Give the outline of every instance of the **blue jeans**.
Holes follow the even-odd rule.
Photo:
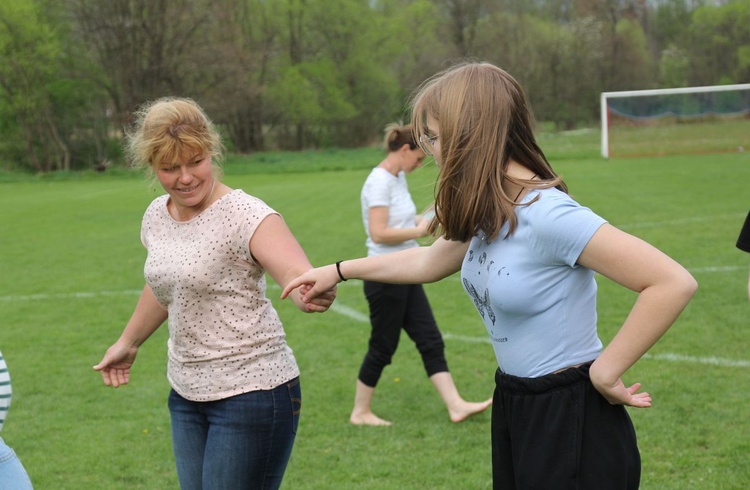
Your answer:
[[[283,475],[290,457],[297,430],[301,406],[301,389],[298,377],[271,390],[255,391],[220,400],[208,402],[195,402],[187,400],[171,390],[168,401],[171,416],[173,445],[179,482],[182,490],[276,489],[280,487]]]
[[[28,475],[25,469],[12,448],[6,445],[0,437],[0,489],[27,490],[32,490],[32,485]]]

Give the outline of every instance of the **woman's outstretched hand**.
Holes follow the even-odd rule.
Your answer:
[[[130,369],[134,362],[137,354],[138,348],[121,341],[118,341],[107,350],[103,358],[93,369],[101,373],[103,381],[106,386],[112,386],[116,388],[129,383],[130,373]]]
[[[312,303],[326,297],[326,294],[334,291],[335,298],[335,288],[339,281],[339,277],[335,265],[328,265],[319,268],[311,269],[289,282],[283,290],[281,295],[281,299],[285,299],[294,289],[303,286],[300,290],[300,296],[303,302],[308,303]]]

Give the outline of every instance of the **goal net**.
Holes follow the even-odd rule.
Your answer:
[[[603,158],[709,153],[750,150],[750,84],[612,92],[601,93],[601,150]]]

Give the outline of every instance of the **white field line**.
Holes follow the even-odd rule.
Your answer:
[[[81,299],[92,298],[100,296],[118,296],[139,295],[142,290],[120,290],[118,291],[74,292],[72,293],[44,293],[25,295],[10,295],[0,296],[0,303],[5,302],[42,300],[69,299]],[[748,266],[711,266],[705,267],[688,268],[689,272],[694,273],[722,273],[748,270]],[[352,279],[344,283],[340,283],[338,287],[361,287],[362,280]],[[280,290],[279,286],[275,284],[271,284],[267,289]],[[461,280],[457,275],[447,279],[457,281]],[[343,306],[342,311],[347,310]]]
[[[750,361],[746,360],[735,360],[713,357],[697,357],[671,353],[653,354],[647,354],[643,357],[648,359],[663,360],[674,362],[683,362],[704,364],[711,365],[731,367],[750,367]]]
[[[117,291],[81,292],[72,293],[50,294],[18,295],[0,296],[0,302],[27,301],[58,299],[85,299],[106,296],[134,296],[140,294],[141,290],[123,290]],[[750,360],[737,360],[714,357],[703,357],[689,356],[673,353],[647,354],[643,357],[647,359],[660,360],[672,362],[682,362],[729,367],[750,367]],[[366,323],[370,321],[368,315],[345,305],[338,301],[330,308],[333,312],[347,317],[359,323]],[[490,340],[483,336],[479,337],[459,335],[443,332],[443,337],[447,340],[453,340],[461,342],[482,343],[490,344]],[[273,284],[269,289],[280,289],[277,285]],[[354,280],[347,286],[354,286],[358,281]]]
[[[748,270],[748,266],[715,266],[711,267],[704,267],[688,268],[689,272],[694,273],[716,273],[727,272],[744,271]]]
[[[140,294],[141,290],[122,290],[118,291],[77,292],[71,293],[44,293],[28,295],[12,295],[0,296],[0,302],[25,301],[56,299],[80,299],[91,298],[99,296],[116,296]],[[698,218],[700,217],[677,220],[648,223],[639,223],[621,226],[624,228],[631,227],[651,227],[674,224],[684,224],[688,223],[714,220],[718,218],[735,218],[735,215],[726,215],[726,216]],[[697,267],[687,269],[692,273],[720,273],[742,271],[747,270],[748,266],[709,266],[705,267]],[[339,283],[339,286],[348,287],[356,286],[361,287],[361,280],[353,279],[346,282]],[[278,285],[270,284],[269,289],[279,289]],[[347,308],[342,306],[340,312],[347,311]],[[451,279],[460,280],[459,276],[455,276]]]
[[[647,353],[642,357],[646,359],[663,360],[673,362],[685,362],[697,364],[703,364],[732,367],[750,367],[750,361],[746,360],[735,360],[712,357],[697,357],[671,353],[655,354],[651,354]],[[369,322],[369,317],[357,311],[340,304],[337,308],[335,303],[331,310],[338,313],[360,322]],[[443,332],[443,338],[447,340],[453,340],[461,342],[482,343],[491,344],[490,338],[484,337],[479,337],[459,335]]]
[[[728,214],[724,215],[687,218],[654,222],[640,222],[627,224],[617,225],[617,227],[622,229],[645,228],[663,227],[670,226],[681,225],[705,222],[710,222],[723,219],[739,220],[746,215],[743,214]]]
[[[40,294],[24,295],[14,295],[0,296],[0,302],[28,301],[41,300],[72,299],[85,299],[103,296],[118,296],[139,295],[142,290],[122,290],[118,291],[107,291],[85,292]]]
[[[336,301],[331,307],[330,310],[336,313],[340,314],[358,322],[363,323],[368,323],[370,319],[368,315],[361,312],[345,305],[341,305],[340,301]]]

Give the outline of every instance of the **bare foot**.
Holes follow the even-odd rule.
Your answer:
[[[366,412],[368,413],[356,414],[352,413],[350,417],[350,423],[354,425],[386,426],[391,426],[392,422],[379,418],[375,414],[371,412]]]
[[[449,411],[450,418],[452,422],[457,423],[461,422],[474,415],[483,412],[492,405],[492,398],[491,398],[483,402],[465,402],[455,409]]]

